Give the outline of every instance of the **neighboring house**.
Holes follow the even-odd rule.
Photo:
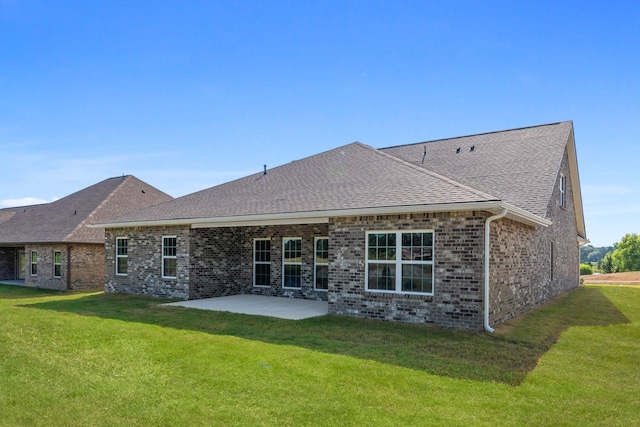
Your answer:
[[[172,200],[168,195],[132,176],[124,176],[108,179],[51,203],[46,204],[0,209],[0,280],[24,280],[24,285],[59,290],[103,287],[105,272],[104,232],[100,229],[89,228],[87,224],[145,207]]]
[[[329,312],[361,317],[479,329],[506,321],[579,284],[579,244],[586,241],[572,121],[380,149],[356,142],[224,184],[97,224],[106,229],[106,290],[191,299],[247,293],[274,296],[328,300]]]

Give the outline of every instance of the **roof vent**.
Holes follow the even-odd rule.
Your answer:
[[[423,165],[426,157],[427,152],[426,147],[426,146],[425,144],[424,149],[422,160],[422,163]]]
[[[473,152],[475,150],[475,146],[473,144],[470,148],[470,152]]]
[[[265,163],[264,168],[263,175],[266,175],[267,173],[267,166]]]
[[[456,153],[460,153],[461,148],[459,146],[456,150]]]

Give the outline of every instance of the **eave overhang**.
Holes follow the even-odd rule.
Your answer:
[[[92,224],[88,226],[92,228],[125,228],[159,226],[172,226],[187,225],[193,228],[207,228],[241,226],[305,224],[330,222],[328,218],[360,216],[446,212],[475,211],[485,211],[495,214],[506,208],[508,211],[507,218],[535,227],[552,225],[552,222],[517,207],[501,201],[486,201],[482,202],[474,202],[446,204],[393,206],[315,211],[278,213],[216,217],[149,220]]]

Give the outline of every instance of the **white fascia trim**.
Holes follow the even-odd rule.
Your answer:
[[[505,208],[509,210],[508,218],[533,226],[549,226],[553,222],[501,201],[490,201],[486,202],[475,202],[443,204],[396,206],[301,212],[266,214],[222,217],[140,221],[89,225],[93,228],[123,228],[155,226],[189,225],[193,228],[204,228],[259,225],[298,224],[327,223],[330,218],[339,217],[385,215],[433,212],[486,211],[496,214],[500,212]]]

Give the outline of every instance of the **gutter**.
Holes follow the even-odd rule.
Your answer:
[[[489,324],[489,283],[489,264],[490,256],[489,258],[490,244],[490,223],[495,220],[505,217],[509,210],[504,206],[502,212],[496,215],[487,218],[485,222],[485,242],[484,255],[484,329],[492,334],[494,330]]]

